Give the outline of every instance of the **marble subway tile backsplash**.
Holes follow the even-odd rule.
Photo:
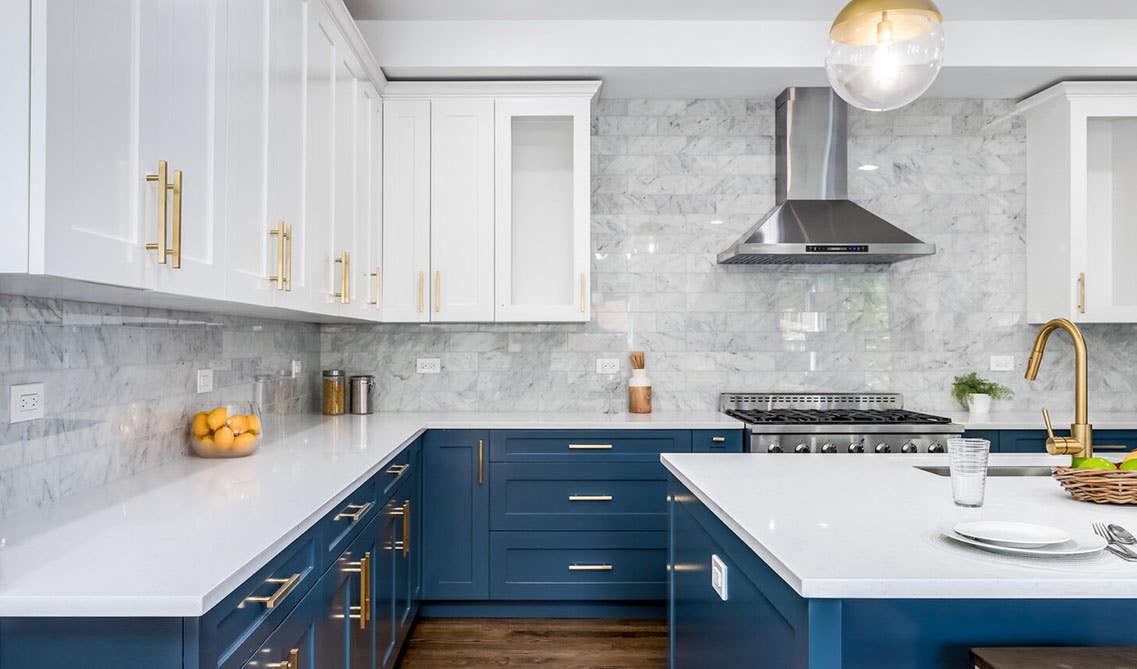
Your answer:
[[[194,410],[232,400],[251,399],[254,376],[289,369],[291,360],[301,360],[307,374],[295,381],[295,391],[310,408],[319,366],[319,332],[318,325],[0,295],[0,457],[0,516],[28,507],[36,507],[187,454],[186,427]],[[45,383],[45,419],[9,424],[8,385],[33,382]],[[196,395],[196,369],[214,369],[214,392]]]
[[[588,324],[505,325],[334,325],[321,328],[321,363],[377,375],[379,408],[389,410],[624,411],[628,350],[645,350],[658,411],[714,408],[721,390],[899,390],[910,408],[929,411],[957,409],[949,393],[952,377],[974,369],[1013,388],[1017,397],[1004,408],[1068,407],[1072,390],[1072,357],[1058,341],[1048,352],[1039,381],[1028,385],[1021,374],[1036,327],[1025,322],[1025,127],[1008,100],[928,99],[891,113],[849,112],[849,187],[851,199],[939,248],[936,256],[886,266],[718,266],[714,256],[760,219],[774,203],[774,110],[772,101],[739,99],[599,100],[594,109],[592,148],[593,318]],[[1091,353],[1091,400],[1096,410],[1137,408],[1137,326],[1094,325],[1084,327]],[[986,372],[991,354],[1014,354],[1016,372]],[[595,374],[597,357],[620,357],[624,373],[614,376]],[[440,357],[443,374],[416,375],[415,357]]]

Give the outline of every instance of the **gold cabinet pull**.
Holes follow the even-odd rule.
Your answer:
[[[441,290],[440,275],[440,271],[436,270],[435,275],[435,287],[434,291],[435,303],[435,313],[440,312],[440,296]]]
[[[299,649],[295,648],[290,650],[289,659],[278,662],[268,663],[265,666],[269,668],[278,669],[300,669],[299,660]]]
[[[376,310],[380,310],[381,278],[381,270],[379,266],[377,266],[374,272],[370,273],[369,276],[375,277],[375,299],[368,303],[376,306]]]
[[[360,520],[370,509],[372,505],[371,501],[363,504],[348,504],[343,510],[334,516],[333,521],[338,521],[342,519],[349,519],[353,522]],[[351,511],[346,510],[351,509]]]
[[[277,254],[276,273],[267,277],[268,282],[275,282],[278,290],[284,290],[285,274],[285,241],[286,235],[285,231],[284,220],[280,220],[275,228],[269,230],[269,236],[276,236]]]
[[[418,274],[418,306],[417,311],[422,314],[424,307],[424,273],[420,271]]]
[[[404,558],[409,556],[411,536],[411,504],[409,499],[405,499],[403,507],[403,544],[402,549]]]
[[[480,439],[478,441],[478,485],[484,485],[484,441]]]
[[[571,443],[567,446],[571,450],[609,450],[613,448],[613,444],[578,444]]]
[[[568,571],[612,571],[614,566],[610,564],[568,564]]]
[[[397,476],[400,476],[411,466],[407,464],[402,464],[400,465],[391,465],[385,472],[385,473]]]
[[[371,592],[371,553],[367,551],[360,561],[346,563],[344,571],[348,573],[358,573],[360,577],[360,602],[358,606],[351,606],[350,609],[358,609],[358,613],[349,613],[349,618],[359,621],[360,629],[365,629],[372,616]]]
[[[712,442],[718,443],[722,443],[726,441],[726,438],[723,436],[713,436],[712,438]]]
[[[567,499],[571,502],[608,502],[613,501],[613,495],[569,495]]]
[[[1078,278],[1078,312],[1085,314],[1085,273],[1079,273]]]
[[[585,273],[581,271],[580,276],[580,312],[583,313],[586,311],[586,295],[585,291],[586,287],[585,277]]]
[[[292,287],[292,260],[293,238],[292,225],[290,224],[285,227],[284,234],[285,248],[286,252],[285,256],[284,275],[284,290],[291,293]]]
[[[169,251],[171,258],[171,269],[181,269],[182,209],[183,179],[182,170],[173,170],[173,200],[172,247]]]
[[[334,293],[334,297],[340,298],[341,303],[346,304],[350,303],[350,253],[345,250],[340,257],[336,258],[334,262],[341,265],[340,279],[341,285],[341,291]]]
[[[157,196],[158,239],[156,243],[147,243],[144,248],[156,251],[158,265],[167,263],[167,255],[170,251],[167,245],[168,193],[173,187],[168,181],[168,162],[164,160],[159,160],[157,174],[146,174],[146,182],[158,182]]]
[[[263,603],[266,609],[273,609],[288,595],[300,580],[301,574],[297,572],[286,578],[269,578],[264,582],[280,585],[272,595],[266,596],[253,596],[247,597],[243,600],[242,604],[246,602],[253,603]]]

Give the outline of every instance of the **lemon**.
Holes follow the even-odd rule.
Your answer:
[[[1137,448],[1125,455],[1123,461],[1129,461],[1133,459],[1137,458]]]
[[[247,416],[248,431],[254,434],[260,434],[262,430],[262,426],[259,417],[254,414],[251,414]]]
[[[224,407],[218,407],[209,412],[207,419],[207,424],[211,430],[217,430],[224,425],[228,419],[228,410]]]
[[[252,446],[256,439],[256,435],[250,432],[246,432],[237,436],[233,442],[234,448],[243,450]]]
[[[222,448],[228,448],[232,446],[235,440],[235,436],[232,430],[228,427],[222,426],[214,432],[213,438],[215,443]]]
[[[207,419],[208,415],[206,412],[202,412],[195,415],[192,425],[193,434],[198,437],[203,437],[211,432]]]
[[[235,433],[239,434],[248,430],[248,422],[246,417],[240,414],[236,414],[228,419],[228,425]]]

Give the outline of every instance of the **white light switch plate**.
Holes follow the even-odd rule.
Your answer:
[[[421,358],[416,360],[416,372],[419,374],[439,374],[441,367],[439,358]]]
[[[10,385],[10,423],[14,423],[44,418],[44,404],[45,400],[43,383]]]
[[[596,374],[616,374],[620,372],[620,359],[602,358],[598,358],[596,361]]]
[[[201,369],[197,370],[197,393],[205,393],[212,392],[213,388],[213,370],[211,369]]]
[[[990,355],[990,371],[1014,371],[1014,355]]]
[[[292,377],[298,377],[302,372],[302,362],[299,360],[291,360],[291,373]]]
[[[711,557],[711,575],[712,587],[723,601],[728,601],[728,570],[726,565],[719,556],[713,554]]]

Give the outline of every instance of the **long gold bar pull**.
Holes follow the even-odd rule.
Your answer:
[[[291,292],[292,288],[292,225],[290,224],[286,226],[284,235],[286,254],[285,253],[284,282],[286,292]]]
[[[157,195],[158,241],[154,243],[146,243],[145,249],[157,251],[157,264],[166,264],[167,245],[166,230],[168,212],[167,214],[168,164],[166,160],[158,160],[158,173],[145,175],[147,182],[158,182]]]
[[[181,269],[182,198],[183,194],[183,176],[181,170],[174,170],[173,177],[173,199],[172,248],[167,251],[171,254],[171,269]]]
[[[289,658],[290,665],[289,669],[300,669],[299,660],[299,649],[295,648],[290,649],[290,660]]]
[[[478,485],[484,485],[484,444],[483,440],[478,440]]]
[[[277,252],[276,273],[267,277],[268,282],[275,282],[278,290],[283,290],[284,285],[285,267],[284,269],[285,244],[284,221],[279,220],[275,229],[270,229],[269,234],[276,237]]]
[[[568,501],[573,502],[606,502],[613,501],[613,495],[568,495]]]
[[[423,312],[424,306],[424,273],[420,271],[418,274],[418,306],[417,310],[419,313]]]
[[[345,250],[341,256],[335,259],[335,263],[340,263],[341,267],[341,275],[340,279],[341,285],[341,291],[333,294],[334,297],[340,298],[341,303],[346,304],[350,303],[350,256],[349,252]]]
[[[377,311],[381,309],[380,303],[381,279],[381,269],[378,265],[374,272],[370,273],[369,276],[375,277],[375,299],[368,303],[375,306]]]
[[[586,291],[585,273],[581,271],[580,276],[580,312],[583,313],[586,311],[586,298],[585,289]]]
[[[435,287],[434,291],[435,303],[435,313],[440,312],[440,295],[441,291],[440,276],[440,271],[436,270],[435,275]]]
[[[360,629],[366,629],[366,624],[371,618],[372,613],[371,608],[371,578],[370,574],[371,568],[371,552],[366,552],[362,560],[360,577],[361,589],[361,610]]]
[[[614,567],[610,564],[571,564],[567,566],[569,571],[612,571]]]
[[[1078,278],[1078,312],[1084,314],[1086,302],[1085,299],[1085,273],[1079,273]]]
[[[403,556],[407,557],[410,551],[411,531],[411,508],[410,499],[405,499],[403,509],[404,509],[403,520]]]

